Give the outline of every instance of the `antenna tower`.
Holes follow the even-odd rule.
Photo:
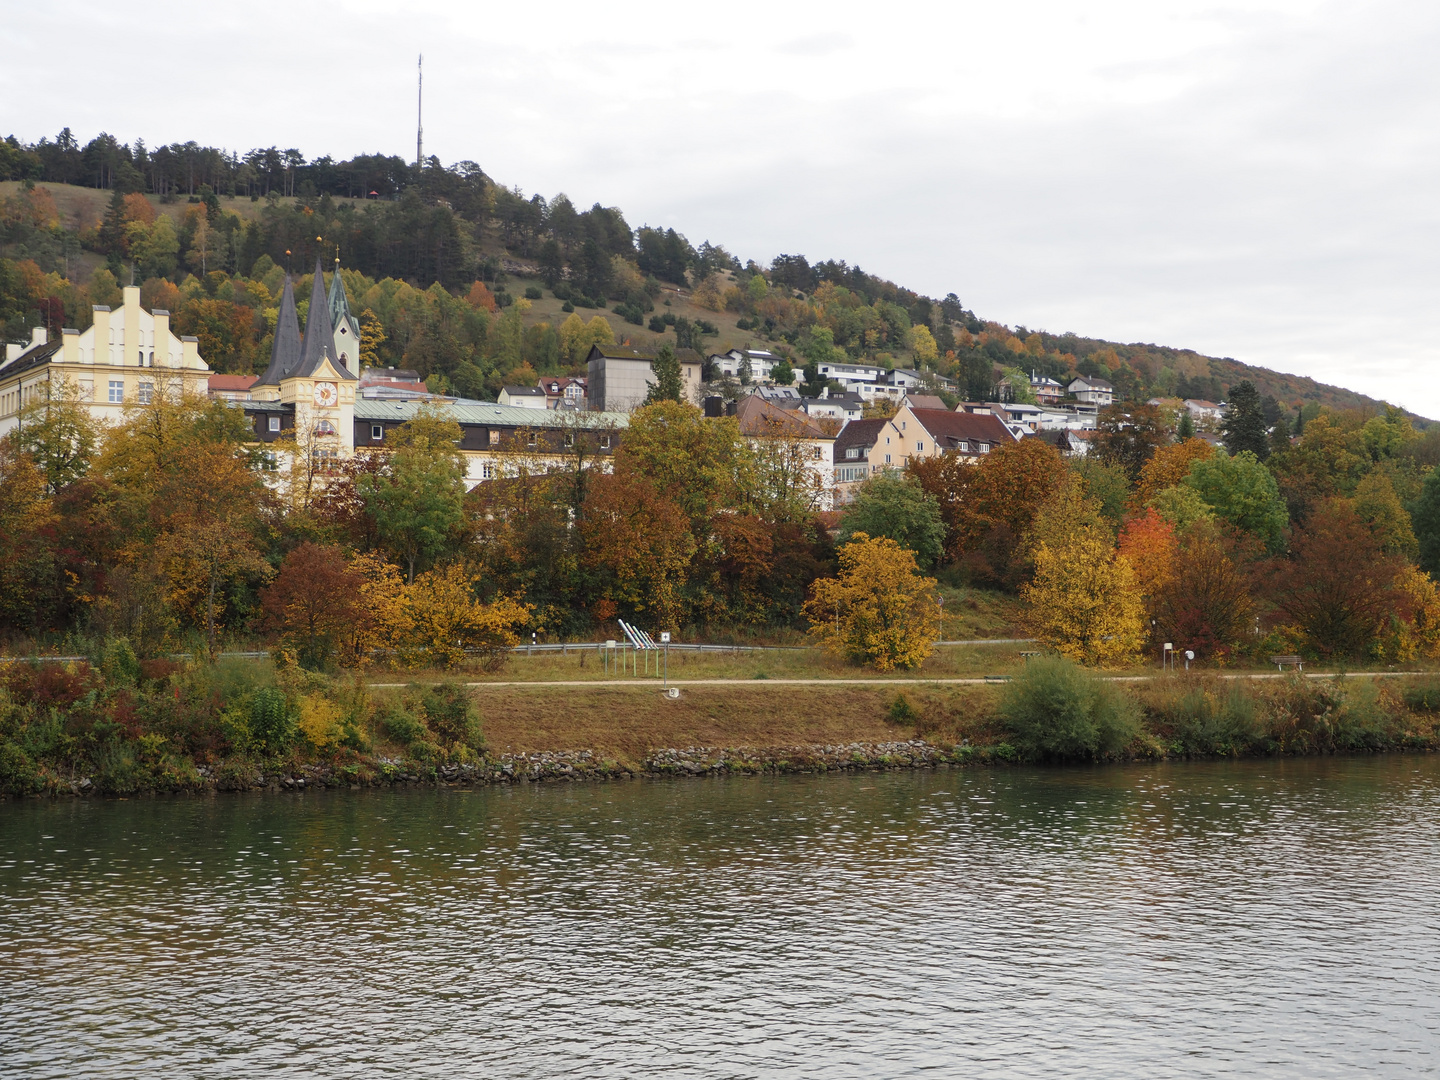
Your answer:
[[[423,109],[423,54],[420,53],[417,64],[417,172],[423,168],[423,125],[422,121]]]

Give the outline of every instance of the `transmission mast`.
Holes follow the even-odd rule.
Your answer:
[[[420,53],[417,64],[417,74],[418,78],[417,89],[417,173],[423,170],[423,54]]]

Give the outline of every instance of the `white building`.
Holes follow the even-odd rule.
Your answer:
[[[1105,380],[1096,378],[1080,377],[1068,384],[1067,391],[1079,401],[1099,407],[1107,407],[1114,403],[1114,386]]]
[[[169,312],[159,309],[147,312],[140,309],[140,288],[125,287],[119,311],[95,305],[92,325],[84,331],[65,328],[53,342],[44,328],[34,328],[29,345],[7,344],[4,364],[0,364],[0,437],[19,425],[21,409],[42,402],[63,383],[97,420],[112,423],[122,420],[126,406],[149,403],[157,393],[206,395],[210,370],[199,354],[197,338],[176,336],[169,328]]]
[[[497,405],[542,410],[548,409],[547,393],[542,386],[504,386],[497,397]]]
[[[628,412],[642,405],[656,379],[652,368],[657,353],[628,346],[593,345],[587,359],[587,383],[590,409],[597,411]],[[675,350],[681,363],[682,401],[694,402],[701,380],[700,354],[688,349]]]
[[[765,350],[743,349],[734,348],[725,353],[711,354],[709,358],[713,374],[723,375],[738,378],[745,378],[751,381],[771,381],[773,368],[782,358]]]

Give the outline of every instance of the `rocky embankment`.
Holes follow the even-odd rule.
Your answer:
[[[314,763],[282,767],[233,762],[217,768],[198,767],[188,783],[172,786],[168,790],[212,791],[291,790],[417,785],[452,786],[649,778],[721,776],[919,768],[978,761],[989,755],[964,745],[948,749],[919,740],[764,748],[720,748],[696,747],[656,751],[638,763],[603,757],[587,750],[495,755],[471,764],[431,764],[381,757],[345,764]],[[83,797],[97,791],[90,778],[80,778],[70,784],[71,793]]]

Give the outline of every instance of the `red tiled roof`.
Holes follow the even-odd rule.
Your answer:
[[[830,437],[818,426],[799,413],[779,408],[765,401],[757,395],[746,395],[738,404],[736,414],[742,434],[757,437],[771,437],[782,435],[807,439],[824,439]]]
[[[210,392],[223,391],[247,391],[258,382],[260,376],[252,375],[212,374],[208,378],[208,388]]]

